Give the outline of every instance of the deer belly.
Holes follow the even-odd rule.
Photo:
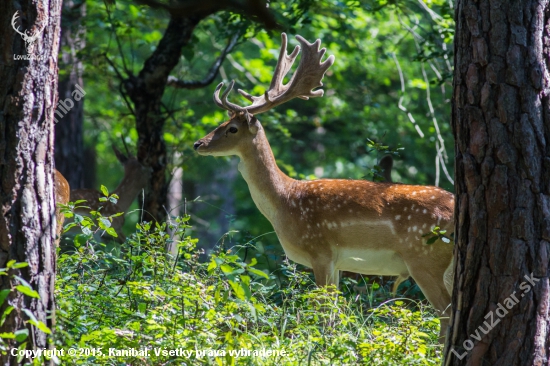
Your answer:
[[[303,251],[300,247],[290,244],[294,242],[284,240],[284,237],[276,233],[286,256],[292,261],[305,266],[311,267],[311,263],[309,255]]]
[[[348,249],[343,249],[338,252],[338,258],[336,262],[336,269],[368,275],[382,275],[395,276],[409,273],[407,267],[403,260],[398,254],[391,250],[377,249],[364,249],[360,250]]]

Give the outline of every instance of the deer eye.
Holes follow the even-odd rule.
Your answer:
[[[230,133],[234,133],[233,134],[238,132],[238,129],[235,127],[230,127],[229,130]]]

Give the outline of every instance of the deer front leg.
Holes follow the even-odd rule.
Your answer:
[[[317,286],[322,287],[334,285],[336,287],[332,287],[327,291],[333,295],[333,291],[338,290],[339,278],[339,270],[336,269],[333,261],[320,261],[317,257],[317,261],[312,261],[313,270]],[[336,304],[332,302],[333,296],[327,296],[320,299],[319,308],[323,314],[323,323],[327,326],[333,327],[334,321],[332,310]]]
[[[339,270],[334,267],[334,261],[330,260],[319,260],[319,258],[315,258],[312,262],[313,270],[317,286],[322,287],[330,285],[334,285],[338,290],[339,284]]]

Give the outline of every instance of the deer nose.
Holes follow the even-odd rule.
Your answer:
[[[195,142],[194,145],[193,144],[195,150],[197,150],[203,143],[203,142],[199,140],[200,141]]]

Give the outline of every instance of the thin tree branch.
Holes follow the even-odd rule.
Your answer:
[[[113,69],[118,79],[120,80],[119,91],[132,115],[135,115],[135,112],[128,98],[127,94],[124,89],[123,84],[126,79],[121,74],[117,68],[113,61],[110,60],[106,53],[103,54],[103,55],[108,63]],[[132,77],[131,73],[129,76]]]
[[[173,17],[205,16],[223,10],[231,10],[254,17],[268,29],[273,29],[279,27],[265,0],[184,0],[176,2],[170,2],[159,0],[134,0],[135,3],[148,6],[152,8],[161,9],[165,10]]]
[[[227,55],[232,51],[236,44],[239,37],[239,33],[236,33],[228,43],[218,58],[211,67],[208,73],[204,79],[199,81],[189,81],[181,80],[173,76],[169,76],[167,80],[167,85],[175,88],[192,89],[202,88],[212,83],[218,74],[221,66]]]

